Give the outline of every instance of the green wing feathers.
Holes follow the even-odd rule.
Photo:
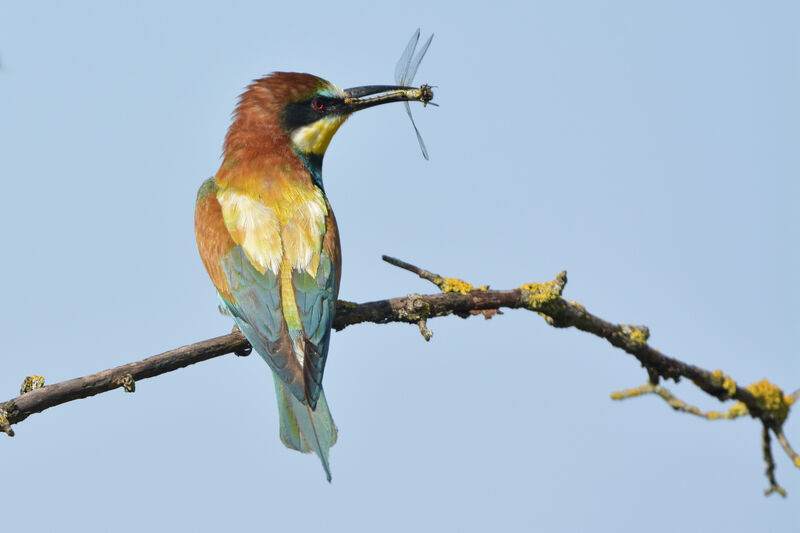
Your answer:
[[[226,225],[218,187],[213,180],[207,180],[199,191],[196,212],[196,231],[200,253],[223,302],[244,335],[273,371],[280,421],[280,438],[287,447],[306,453],[313,452],[319,456],[329,482],[331,478],[328,456],[330,447],[336,442],[337,432],[323,392],[322,382],[339,284],[340,259],[338,233],[335,220],[326,201],[325,209],[311,209],[306,202],[303,208],[312,213],[323,212],[326,217],[321,228],[324,233],[306,241],[299,240],[297,225],[292,216],[286,221],[279,217],[280,209],[267,205],[261,210],[259,200],[239,193],[231,194],[233,209],[244,229],[236,227],[241,236]],[[252,254],[261,250],[254,245],[277,247],[283,254],[278,272],[273,268],[258,268],[251,261]],[[291,263],[291,256],[301,257],[307,252],[311,261],[306,265]]]

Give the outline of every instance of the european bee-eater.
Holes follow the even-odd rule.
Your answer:
[[[241,96],[225,140],[222,164],[215,177],[204,182],[198,193],[195,215],[195,230],[200,255],[223,304],[252,346],[272,368],[278,403],[281,441],[291,449],[318,454],[330,482],[329,449],[338,437],[324,394],[322,383],[341,272],[340,244],[336,221],[324,191],[321,173],[323,156],[335,132],[353,112],[382,103],[416,100],[426,103],[433,97],[429,87],[369,86],[344,90],[311,74],[277,72],[253,82]]]

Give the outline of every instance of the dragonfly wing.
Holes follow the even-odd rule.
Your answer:
[[[405,85],[404,81],[407,76],[412,59],[420,34],[420,29],[418,28],[412,36],[396,65],[395,72],[395,81],[400,85]]]
[[[415,52],[420,36],[420,29],[418,28],[414,33],[398,61],[395,70],[395,80],[398,85],[407,86],[411,84],[420,64],[432,41],[433,35],[430,36],[415,56]],[[406,100],[404,104],[406,111],[411,121],[424,158],[429,161],[427,149],[413,118],[409,104]]]
[[[415,77],[417,70],[431,43],[433,37],[433,33],[425,43],[420,49],[415,57],[411,62],[409,66],[407,74],[407,78],[404,80],[404,84],[410,85]]]
[[[429,158],[427,150],[423,140],[411,113],[410,107],[408,102],[404,102],[406,109],[408,115],[411,121],[415,131],[422,153],[423,157],[427,160],[429,160]]]

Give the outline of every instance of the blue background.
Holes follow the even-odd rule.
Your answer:
[[[248,81],[274,70],[305,70],[344,86],[393,83],[394,65],[414,27],[437,34],[416,79],[435,85],[439,108],[413,109],[432,157],[424,162],[402,106],[384,106],[355,115],[338,133],[325,159],[324,181],[342,233],[344,264],[341,298],[359,302],[434,290],[433,286],[379,260],[385,252],[442,274],[501,289],[551,279],[563,268],[570,273],[565,295],[607,320],[649,325],[652,346],[685,361],[726,372],[743,385],[768,377],[789,393],[800,386],[798,207],[800,156],[800,9],[796,2],[530,2],[473,8],[466,4],[195,2],[2,2],[0,8],[0,118],[2,286],[0,397],[13,398],[24,376],[38,372],[53,384],[230,331],[194,246],[193,211],[196,189],[219,165],[220,148],[236,98]],[[762,497],[766,483],[757,421],[711,422],[673,412],[657,397],[611,402],[609,392],[642,384],[647,376],[633,358],[588,334],[549,327],[535,313],[509,311],[491,320],[448,318],[429,322],[436,336],[426,344],[414,325],[360,325],[334,334],[324,385],[341,438],[331,452],[334,483],[327,484],[317,459],[289,451],[279,442],[273,385],[263,360],[227,356],[137,384],[135,395],[116,391],[54,408],[16,425],[17,437],[1,439],[3,530],[114,531],[153,530],[498,531],[797,531],[800,474],[776,443],[777,476],[790,498]],[[672,389],[705,410],[727,408],[684,382]],[[787,436],[800,448],[797,414],[786,423]]]

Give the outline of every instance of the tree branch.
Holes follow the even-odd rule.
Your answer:
[[[659,396],[671,407],[675,410],[694,415],[709,420],[720,420],[737,418],[749,414],[747,408],[739,401],[727,411],[723,412],[715,411],[710,411],[706,412],[679,399],[670,391],[662,386],[648,383],[637,388],[614,392],[610,395],[612,400],[622,400],[639,396],[646,394],[653,394]]]
[[[763,424],[762,433],[762,446],[763,456],[767,466],[765,472],[770,484],[769,488],[765,491],[765,495],[768,496],[773,493],[777,493],[785,498],[787,494],[785,490],[778,484],[774,474],[776,466],[775,465],[771,449],[771,441],[768,424]]]
[[[649,330],[645,326],[611,323],[588,312],[581,304],[564,299],[561,295],[567,282],[566,272],[562,272],[551,282],[525,284],[512,290],[490,290],[485,286],[476,288],[461,280],[443,277],[385,255],[384,260],[434,283],[442,292],[437,294],[421,295],[417,294],[359,304],[343,301],[338,302],[333,326],[337,331],[352,325],[367,322],[382,324],[393,322],[417,324],[427,341],[432,334],[427,327],[427,319],[455,314],[465,319],[478,313],[490,318],[502,308],[524,309],[538,313],[552,326],[560,328],[573,327],[605,339],[614,346],[634,356],[648,372],[650,383],[647,390],[622,396],[629,397],[646,392],[655,392],[675,406],[680,402],[661,387],[656,388],[659,378],[678,380],[682,377],[687,378],[704,391],[722,401],[730,399],[738,400],[737,412],[760,419],[765,427],[774,432],[795,465],[800,467],[800,462],[782,432],[782,426],[795,399],[795,395],[784,395],[780,389],[765,380],[747,387],[739,387],[734,380],[718,370],[712,372],[670,357],[648,345]],[[242,334],[236,330],[230,334],[189,345],[138,361],[83,377],[45,386],[43,378],[37,376],[27,377],[19,396],[0,404],[0,430],[13,437],[11,425],[19,423],[29,416],[60,404],[119,388],[132,392],[135,387],[135,381],[148,378],[229,353],[246,356],[251,348]],[[768,465],[768,475],[771,487],[777,487],[770,451]],[[687,406],[679,409],[689,412],[698,409]],[[769,447],[768,436],[763,439],[765,449]]]

